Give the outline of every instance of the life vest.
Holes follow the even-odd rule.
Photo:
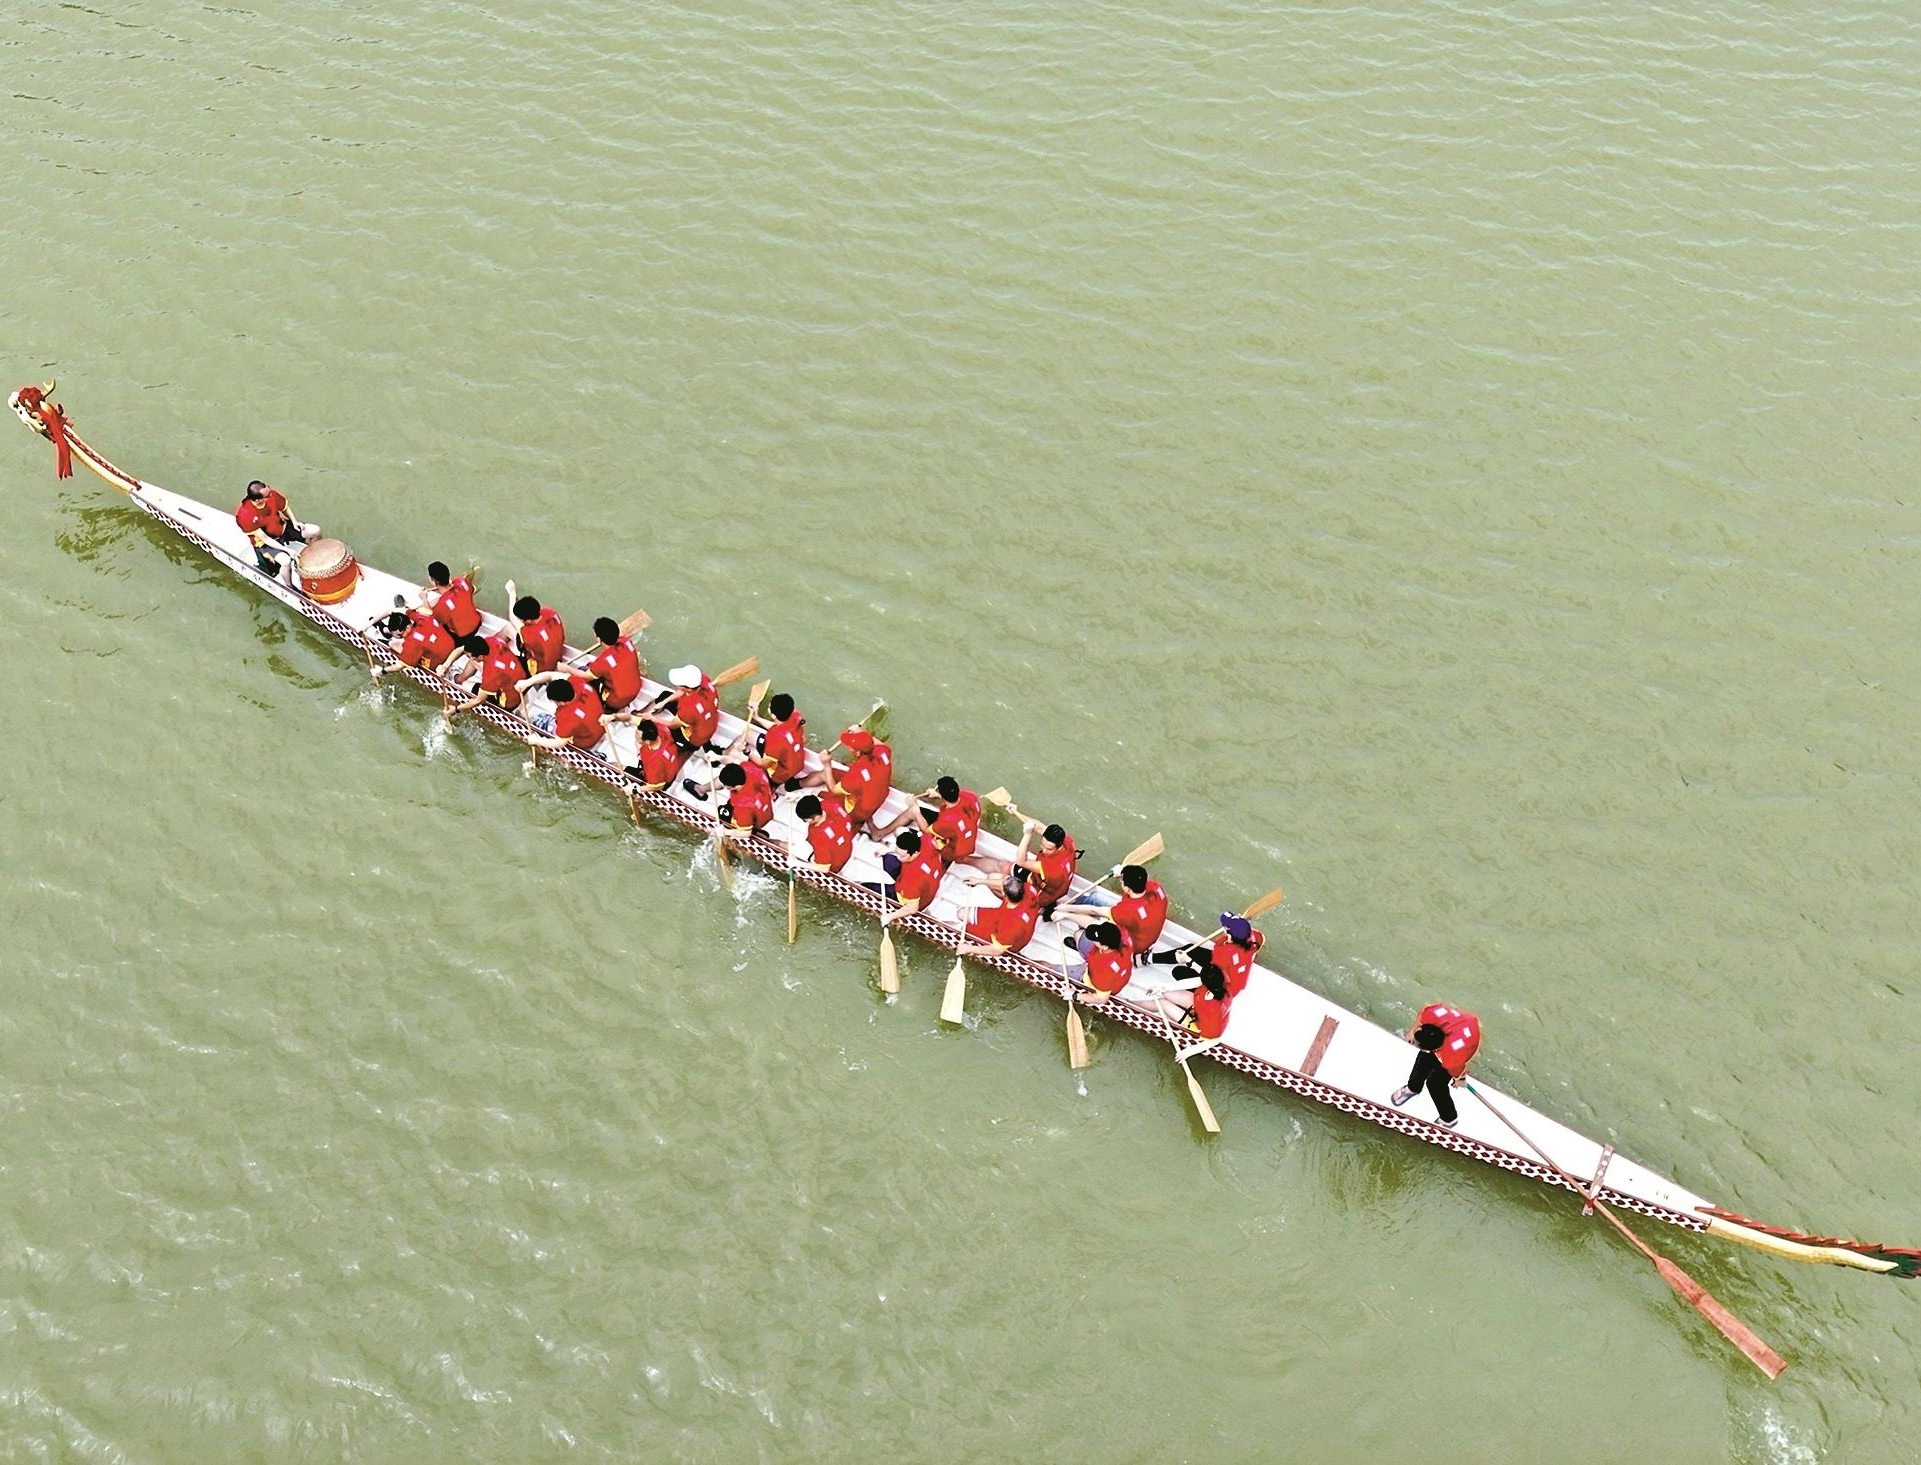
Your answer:
[[[243,499],[235,514],[236,523],[257,546],[263,535],[279,539],[285,536],[289,526],[286,499],[277,489],[267,488],[260,500]]]
[[[771,781],[778,784],[793,779],[801,773],[805,765],[806,750],[803,719],[797,711],[789,717],[773,724],[765,731],[761,746],[762,760]]]
[[[857,754],[840,776],[834,788],[846,798],[849,815],[855,824],[863,824],[872,819],[891,792],[891,749],[888,744],[876,741],[871,750]]]
[[[551,607],[544,607],[537,618],[522,625],[519,634],[520,643],[530,675],[557,669],[565,645],[565,630],[561,619]]]
[[[1113,950],[1091,942],[1086,956],[1088,983],[1099,991],[1112,995],[1118,993],[1127,986],[1132,974],[1133,946],[1123,930],[1119,950]]]
[[[555,735],[569,740],[577,749],[590,750],[598,744],[604,734],[603,707],[592,685],[578,675],[567,678],[574,691],[573,700],[555,704]]]
[[[1474,1014],[1436,1002],[1424,1008],[1417,1019],[1417,1026],[1431,1024],[1440,1027],[1445,1035],[1436,1056],[1445,1070],[1454,1078],[1463,1077],[1478,1049],[1481,1035],[1479,1020]]]
[[[640,768],[643,781],[652,789],[661,789],[670,785],[683,767],[687,754],[663,728],[661,735],[652,742],[637,739],[637,764]]]
[[[1160,883],[1149,880],[1145,891],[1140,895],[1125,894],[1108,912],[1108,917],[1129,936],[1136,952],[1148,951],[1158,939],[1166,922],[1169,901]]]
[[[836,873],[845,865],[853,850],[853,832],[851,820],[845,810],[833,801],[822,801],[822,817],[807,825],[807,837],[814,862]]]
[[[968,924],[967,933],[976,940],[990,942],[1007,951],[1014,952],[1023,949],[1033,937],[1039,920],[1040,905],[1035,888],[1030,882],[1019,901],[1010,904],[1003,900],[999,905],[980,909]]]
[[[726,802],[727,819],[736,828],[758,831],[771,820],[773,809],[773,793],[764,772],[752,764],[741,764],[746,779],[740,787],[732,790]]]
[[[587,667],[587,673],[600,682],[605,706],[612,711],[623,710],[639,696],[642,690],[642,677],[640,659],[630,640],[622,636],[613,646],[605,646],[593,656]]]
[[[975,850],[981,816],[980,799],[972,791],[963,789],[956,801],[941,808],[930,826],[930,832],[940,846],[943,860],[949,865],[969,857]]]
[[[483,619],[475,604],[472,585],[465,577],[457,577],[440,591],[433,607],[433,615],[458,641],[479,631]]]
[[[1225,1034],[1232,998],[1216,999],[1204,986],[1193,990],[1193,1005],[1191,1017],[1191,1027],[1201,1038],[1208,1039],[1218,1038]]]
[[[919,909],[924,910],[931,904],[938,891],[944,869],[938,851],[930,840],[923,840],[920,850],[916,854],[903,859],[901,869],[896,879],[896,897],[903,902],[916,902]]]
[[[680,690],[674,701],[675,715],[684,725],[685,734],[690,744],[696,747],[705,747],[711,742],[719,727],[719,704],[718,693],[710,679],[704,675],[698,688]]]
[[[1216,939],[1210,950],[1210,958],[1226,977],[1229,999],[1239,995],[1248,982],[1256,955],[1264,943],[1264,935],[1255,929],[1250,935],[1250,944],[1244,947],[1224,934]]]
[[[1041,905],[1046,906],[1056,903],[1068,893],[1074,873],[1077,856],[1072,837],[1068,836],[1059,848],[1051,853],[1043,852],[1034,859],[1040,890]]]
[[[489,652],[481,667],[479,690],[488,695],[499,705],[508,710],[518,709],[522,699],[516,685],[524,674],[522,664],[505,635],[488,638]]]
[[[404,664],[430,670],[437,668],[455,651],[455,643],[442,626],[432,617],[423,613],[415,617],[398,650],[399,658]]]

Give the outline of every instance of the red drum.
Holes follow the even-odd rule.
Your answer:
[[[323,604],[335,604],[350,598],[357,584],[359,567],[350,549],[341,541],[331,538],[319,538],[305,545],[296,559],[296,571],[303,588],[311,598]]]

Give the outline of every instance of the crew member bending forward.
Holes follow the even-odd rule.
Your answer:
[[[1392,1093],[1389,1100],[1396,1108],[1405,1105],[1414,1094],[1424,1088],[1435,1104],[1440,1124],[1452,1128],[1459,1118],[1448,1087],[1465,1082],[1467,1068],[1478,1049],[1480,1038],[1479,1020],[1473,1014],[1438,1003],[1424,1007],[1409,1035],[1418,1050],[1405,1086]]]

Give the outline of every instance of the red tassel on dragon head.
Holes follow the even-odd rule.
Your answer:
[[[24,386],[10,395],[8,403],[27,425],[52,441],[56,449],[56,476],[62,479],[72,477],[72,452],[68,434],[68,419],[60,405],[50,400],[57,384],[50,379],[44,387]]]

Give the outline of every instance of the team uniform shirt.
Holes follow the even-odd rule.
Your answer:
[[[1244,947],[1224,935],[1216,939],[1210,950],[1210,959],[1222,972],[1226,979],[1230,1001],[1246,987],[1256,956],[1264,943],[1264,936],[1259,930],[1250,932],[1250,944]]]
[[[981,818],[981,806],[978,795],[964,788],[955,802],[942,807],[930,826],[930,833],[940,846],[943,860],[949,864],[968,858],[975,850]]]
[[[1431,1024],[1442,1028],[1445,1036],[1436,1056],[1444,1069],[1454,1078],[1462,1078],[1478,1049],[1481,1033],[1478,1018],[1471,1013],[1436,1002],[1424,1008],[1417,1019],[1417,1026]]]
[[[789,717],[771,725],[762,736],[761,755],[771,781],[776,784],[782,784],[798,776],[804,770],[806,753],[804,719],[796,712]]]
[[[902,861],[896,879],[896,898],[903,902],[916,902],[919,909],[925,910],[932,902],[938,890],[944,870],[938,851],[934,848],[931,840],[923,840],[920,851]]]
[[[236,523],[249,537],[258,546],[263,535],[277,539],[285,538],[289,528],[286,499],[277,489],[267,488],[261,500],[243,499],[235,513]]]
[[[1205,1039],[1221,1038],[1226,1029],[1232,998],[1216,999],[1205,987],[1195,988],[1192,994],[1193,1002],[1190,1025],[1199,1036]]]
[[[482,623],[481,615],[475,603],[472,584],[466,577],[457,577],[439,594],[433,605],[433,615],[458,641],[478,632]]]
[[[437,621],[427,612],[411,612],[410,617],[412,623],[398,649],[399,658],[404,664],[431,670],[440,666],[456,649],[454,641]]]
[[[1144,892],[1137,896],[1127,892],[1107,911],[1108,918],[1128,935],[1137,954],[1147,952],[1158,939],[1165,925],[1168,909],[1168,899],[1162,885],[1150,879]]]
[[[697,748],[707,747],[719,729],[719,705],[718,694],[711,680],[703,674],[701,685],[697,688],[681,690],[674,700],[675,715],[683,725],[684,735],[690,746]]]
[[[516,685],[524,674],[522,665],[507,636],[487,637],[488,654],[482,663],[478,691],[500,706],[510,711],[519,708],[522,699]]]
[[[652,742],[637,739],[637,765],[641,771],[641,778],[651,790],[669,787],[679,773],[686,759],[686,753],[663,728],[662,734]]]
[[[603,646],[586,666],[587,674],[600,682],[605,706],[611,711],[622,711],[638,697],[642,689],[642,675],[639,657],[630,639],[622,637],[611,647]]]
[[[998,906],[980,908],[969,921],[966,929],[969,937],[977,941],[991,943],[1007,951],[1018,951],[1024,948],[1033,937],[1040,917],[1040,902],[1031,881],[1025,889],[1020,900],[1011,904],[1003,900]]]
[[[734,828],[760,831],[772,818],[774,802],[773,791],[763,770],[749,762],[741,765],[746,781],[738,788],[731,791],[725,802],[726,819]]]
[[[551,607],[544,607],[536,618],[522,625],[519,632],[520,643],[529,675],[556,670],[565,648],[565,630],[561,619]]]
[[[891,792],[891,746],[877,740],[870,750],[856,753],[852,761],[839,775],[833,788],[845,798],[850,818],[857,824],[864,824],[874,817]]]
[[[602,704],[592,686],[582,677],[575,675],[567,678],[575,693],[572,701],[555,704],[555,736],[569,740],[577,749],[590,750],[599,743],[604,733]]]
[[[1068,894],[1074,873],[1077,854],[1072,838],[1068,836],[1059,848],[1051,853],[1042,852],[1032,860],[1040,890],[1042,906],[1052,905]]]
[[[822,801],[822,817],[807,824],[807,836],[813,862],[837,873],[847,862],[853,850],[853,826],[845,809],[833,801]]]
[[[1097,990],[1110,995],[1116,994],[1126,987],[1131,977],[1133,961],[1133,947],[1126,934],[1122,931],[1120,949],[1114,950],[1090,942],[1085,957],[1087,965],[1087,981]]]

